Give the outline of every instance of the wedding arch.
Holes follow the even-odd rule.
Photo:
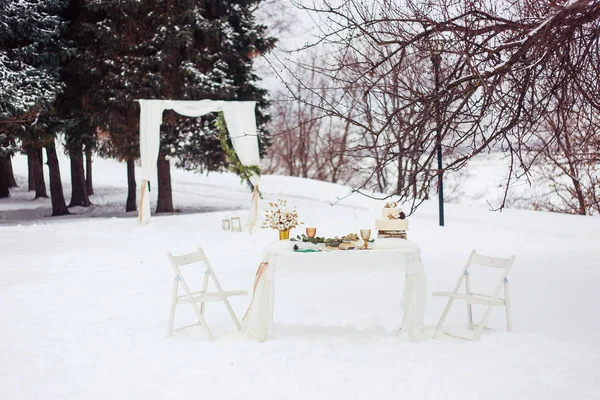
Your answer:
[[[260,162],[255,113],[256,101],[224,101],[202,100],[189,101],[185,100],[152,100],[145,99],[139,100],[140,106],[140,156],[143,179],[138,210],[139,222],[146,225],[150,219],[150,205],[149,196],[146,195],[151,177],[155,170],[160,147],[160,129],[164,110],[172,110],[181,115],[192,117],[198,117],[213,112],[222,112],[234,149],[241,164],[245,166],[260,166]],[[254,187],[250,212],[246,226],[250,231],[256,224],[258,213],[258,186],[260,182],[260,176],[255,173],[251,173],[249,179]]]

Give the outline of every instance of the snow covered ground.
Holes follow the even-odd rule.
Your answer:
[[[326,268],[321,279],[299,273],[292,279],[278,281],[275,340],[257,344],[236,332],[225,309],[219,303],[208,308],[207,319],[218,339],[209,343],[198,326],[175,334],[170,340],[166,336],[172,276],[165,254],[189,252],[201,245],[206,251],[225,289],[251,289],[262,248],[277,237],[276,231],[262,230],[254,235],[221,231],[222,217],[244,216],[251,197],[236,177],[228,174],[199,175],[173,170],[174,203],[182,212],[154,218],[148,227],[136,226],[135,214],[124,215],[126,166],[110,160],[95,160],[95,207],[75,210],[81,215],[49,219],[49,200],[30,201],[32,194],[17,190],[11,199],[0,201],[0,399],[163,399],[167,398],[272,399],[600,399],[600,323],[597,316],[600,299],[600,224],[598,218],[515,210],[493,213],[478,201],[447,205],[446,228],[437,227],[437,203],[426,203],[410,220],[410,239],[420,244],[428,281],[428,291],[451,290],[471,249],[499,256],[517,255],[510,277],[514,332],[505,332],[503,309],[495,309],[488,324],[494,328],[475,343],[449,338],[413,342],[397,332],[401,318],[400,299],[403,276],[386,273],[363,276],[355,268],[348,275]],[[320,235],[338,235],[373,226],[382,204],[356,195],[330,206],[348,190],[340,186],[297,178],[266,176],[262,188],[266,201],[284,197],[297,206],[302,220],[317,227]],[[465,329],[466,307],[458,302],[448,317],[448,328]],[[429,296],[425,324],[434,326],[446,302]],[[26,162],[20,155],[13,162],[21,186],[25,186]],[[236,312],[241,318],[250,300],[250,296],[231,299]],[[194,322],[191,311],[180,305],[176,325]],[[61,157],[65,196],[69,198],[68,162]]]

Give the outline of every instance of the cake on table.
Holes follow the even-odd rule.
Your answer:
[[[398,207],[396,202],[386,203],[386,204],[382,211],[382,219],[376,219],[377,239],[390,238],[407,239],[408,221],[404,212]]]

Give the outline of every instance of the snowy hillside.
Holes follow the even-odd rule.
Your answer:
[[[360,275],[360,270],[346,275],[324,268],[322,276],[299,275],[278,281],[275,339],[258,344],[237,333],[220,303],[208,308],[207,317],[219,339],[209,343],[198,326],[175,334],[172,339],[165,338],[173,274],[165,253],[184,253],[203,246],[225,288],[251,290],[262,248],[277,237],[276,231],[262,230],[253,235],[221,231],[222,217],[245,216],[251,196],[235,175],[223,174],[200,175],[172,170],[175,207],[183,211],[178,215],[156,217],[148,227],[137,226],[134,214],[122,219],[126,193],[126,166],[111,160],[95,160],[95,208],[74,210],[85,215],[49,219],[50,201],[30,201],[31,193],[16,191],[11,199],[0,200],[0,308],[0,367],[2,399],[182,399],[209,396],[218,399],[403,399],[599,399],[600,363],[600,323],[595,316],[600,298],[600,225],[595,218],[516,210],[493,213],[484,205],[448,204],[445,229],[437,227],[437,203],[426,203],[410,220],[409,238],[420,245],[428,283],[428,300],[425,323],[430,327],[436,324],[445,302],[430,295],[432,291],[451,290],[471,249],[498,256],[517,255],[510,277],[514,332],[505,332],[503,310],[495,309],[480,342],[473,343],[447,337],[413,342],[397,332],[401,318],[400,300],[404,274]],[[290,177],[266,176],[262,188],[265,202],[282,197],[297,205],[302,221],[317,227],[319,235],[339,235],[374,226],[382,204],[356,195],[330,206],[349,189],[336,185]],[[449,315],[448,326],[456,330],[466,327],[466,308],[458,303]],[[13,162],[20,185],[25,186],[26,160],[19,156]],[[250,296],[233,298],[234,310],[241,318],[250,302]],[[180,306],[176,324],[193,323],[192,311]],[[65,196],[69,199],[69,169],[66,159],[61,159]]]

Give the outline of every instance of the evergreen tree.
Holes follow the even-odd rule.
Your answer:
[[[127,160],[137,157],[139,110],[134,100],[142,98],[179,99],[253,100],[259,101],[257,120],[262,131],[267,118],[263,111],[267,104],[266,92],[256,85],[258,78],[252,71],[252,56],[270,50],[274,44],[275,39],[265,37],[265,27],[255,23],[252,12],[260,1],[226,0],[179,0],[168,2],[153,0],[110,0],[89,3],[90,13],[77,24],[79,41],[86,42],[85,51],[80,52],[71,66],[80,76],[80,81],[85,82],[87,90],[82,96],[81,103],[93,122],[109,135],[112,148],[107,151]],[[157,211],[172,211],[168,155],[177,156],[185,166],[197,169],[219,170],[224,166],[224,159],[217,136],[217,131],[210,122],[211,118],[188,119],[166,112],[164,118],[159,166],[159,204]]]
[[[66,5],[66,0],[0,0],[0,160],[0,176],[4,176],[6,172],[5,163],[6,157],[10,157],[16,150],[22,129],[14,129],[36,122],[47,110],[61,88],[58,73],[60,57],[64,55],[62,36],[66,24],[61,15]],[[27,136],[28,146],[36,146],[41,149],[45,138],[34,138]],[[8,194],[0,182],[0,198]],[[0,179],[4,183],[7,179]]]
[[[90,89],[88,81],[81,80],[87,76],[77,71],[78,66],[76,60],[79,55],[87,51],[87,39],[80,34],[81,24],[92,12],[87,5],[87,0],[70,0],[65,15],[70,24],[65,36],[74,50],[74,56],[64,60],[61,66],[61,80],[64,84],[65,88],[55,103],[57,123],[64,134],[65,142],[65,150],[70,159],[71,181],[71,199],[68,207],[77,206],[87,207],[91,205],[84,165],[84,149],[89,150],[88,155],[95,146],[95,127],[84,108],[84,95]]]
[[[24,0],[20,1],[0,0],[0,120],[11,120],[22,116],[36,106],[42,106],[51,103],[54,99],[61,86],[58,80],[58,66],[59,58],[57,51],[57,45],[65,26],[61,13],[65,6],[65,1],[59,0]]]

